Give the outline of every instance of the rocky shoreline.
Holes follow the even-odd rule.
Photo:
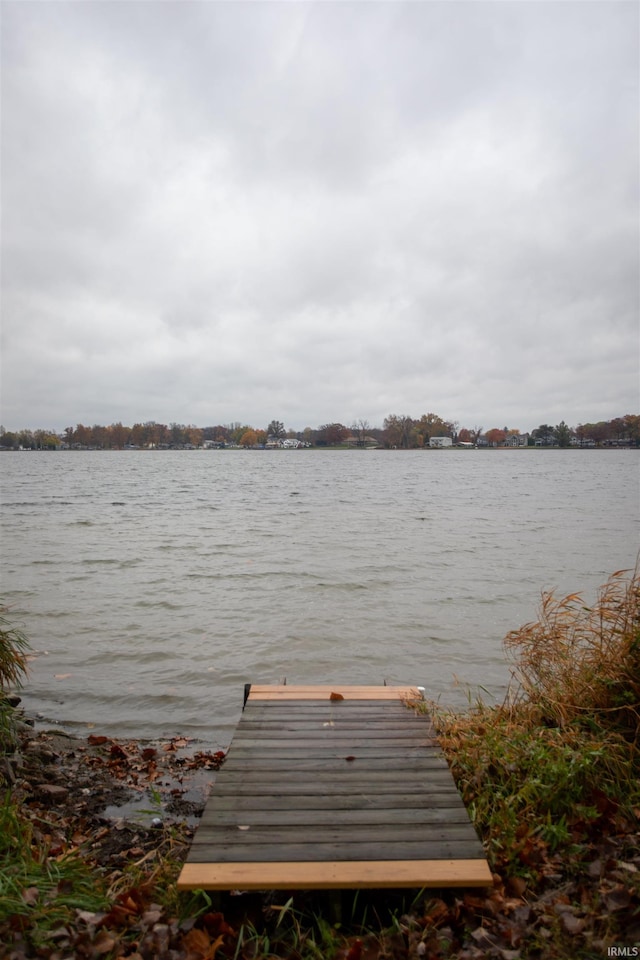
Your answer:
[[[82,737],[50,729],[36,730],[34,721],[19,709],[19,697],[9,699],[15,713],[15,739],[9,750],[0,759],[0,773],[10,789],[12,796],[35,824],[45,820],[51,831],[51,853],[68,849],[70,826],[78,841],[81,836],[91,837],[92,859],[101,866],[118,868],[136,857],[141,847],[146,850],[158,844],[158,830],[170,825],[181,837],[186,848],[205,803],[216,771],[224,760],[224,753],[198,750],[194,742],[182,737],[161,741],[122,740],[97,734]]]

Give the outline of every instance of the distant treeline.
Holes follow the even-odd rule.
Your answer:
[[[400,448],[407,449],[429,447],[432,437],[449,437],[453,444],[469,446],[640,446],[640,415],[629,414],[610,420],[569,427],[564,421],[556,425],[542,424],[528,433],[509,427],[485,429],[481,426],[463,427],[429,412],[417,419],[404,415],[390,414],[381,427],[373,427],[364,418],[348,427],[341,423],[331,423],[299,431],[287,430],[282,422],[273,419],[264,429],[240,423],[202,427],[173,423],[168,425],[152,421],[126,426],[119,422],[107,426],[78,424],[67,428],[60,434],[46,429],[7,431],[0,426],[0,449],[190,449],[205,446],[237,446],[252,447],[292,445],[284,441],[296,441],[303,446],[326,447],[342,446]]]

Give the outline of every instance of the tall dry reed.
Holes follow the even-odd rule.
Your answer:
[[[558,600],[553,592],[543,592],[538,621],[526,624],[506,635],[505,644],[514,661],[513,674],[519,682],[517,698],[538,709],[543,722],[561,726],[576,720],[594,724],[636,742],[640,739],[640,567],[637,563],[635,569],[616,571],[598,591],[596,602],[591,606],[585,606],[581,593],[573,593]]]

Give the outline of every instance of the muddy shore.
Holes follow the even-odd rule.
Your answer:
[[[11,789],[12,795],[35,824],[45,820],[51,832],[51,853],[68,848],[70,826],[78,841],[84,836],[91,837],[92,859],[102,867],[117,869],[158,844],[159,833],[169,825],[182,838],[186,850],[215,778],[215,772],[224,760],[224,753],[199,750],[196,743],[183,737],[160,741],[121,740],[97,734],[83,738],[56,730],[36,730],[33,720],[17,712],[17,737],[13,750],[2,758],[2,772]]]

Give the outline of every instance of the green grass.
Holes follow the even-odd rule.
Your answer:
[[[76,910],[96,911],[104,908],[107,903],[102,880],[76,855],[52,855],[44,838],[38,838],[31,823],[6,795],[0,806],[0,927],[6,924],[14,931],[21,931],[30,945],[37,946],[45,941],[49,932],[59,927],[76,922]]]
[[[633,807],[640,803],[637,756],[629,744],[605,731],[593,730],[583,725],[568,725],[561,729],[540,725],[533,713],[524,709],[479,708],[469,715],[437,715],[437,724],[458,788],[483,839],[492,868],[507,873],[535,876],[538,856],[545,847],[551,854],[563,847],[571,854],[573,838],[587,838],[603,824],[603,814],[618,811],[631,817]]]

